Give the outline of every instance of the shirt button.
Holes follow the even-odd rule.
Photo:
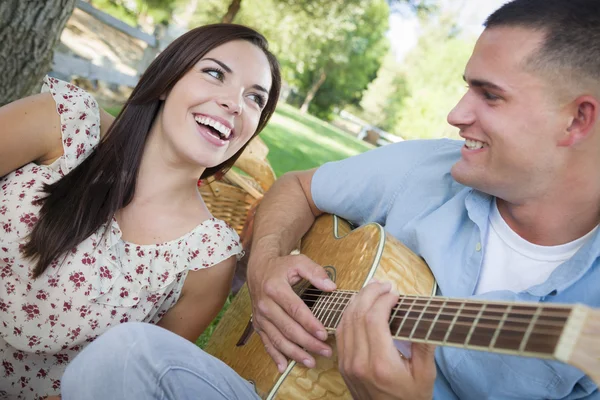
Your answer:
[[[477,243],[475,247],[475,249],[477,252],[481,251],[482,245],[481,247],[481,243]]]

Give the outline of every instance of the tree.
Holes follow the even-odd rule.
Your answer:
[[[452,137],[456,135],[457,130],[446,122],[447,114],[458,101],[465,92],[465,84],[462,78],[465,66],[472,51],[475,38],[468,38],[461,36],[451,17],[444,17],[427,27],[420,39],[417,47],[407,56],[404,73],[408,88],[409,94],[404,100],[396,122],[394,126],[394,132],[407,139],[420,138]]]
[[[76,0],[1,0],[0,5],[0,68],[0,106],[32,94],[39,91],[42,78],[51,68],[53,57],[53,50],[59,39],[63,29],[74,8]]]
[[[291,11],[302,11],[317,18],[323,15],[320,11],[324,10],[335,2],[340,3],[340,1],[332,0],[278,0],[287,7],[290,7]],[[419,14],[424,14],[429,13],[436,9],[437,0],[388,0],[388,4],[395,9],[401,9],[402,6],[406,5],[415,12]],[[242,0],[231,0],[226,13],[221,20],[223,23],[232,23],[241,8]],[[342,0],[341,2],[347,5],[358,3],[354,0]]]

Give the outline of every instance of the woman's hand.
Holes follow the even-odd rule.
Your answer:
[[[398,297],[391,292],[391,285],[387,283],[379,283],[374,281],[362,289],[351,301],[343,315],[336,334],[338,354],[339,370],[354,398],[364,400],[372,399],[383,400],[393,399],[404,400],[432,399],[436,370],[434,358],[434,345],[412,344],[412,356],[410,360],[403,358],[395,347],[389,326],[390,311],[397,303]]]

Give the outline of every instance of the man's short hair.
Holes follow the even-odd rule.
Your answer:
[[[539,50],[528,60],[528,64],[537,70],[547,71],[553,74],[560,73],[563,79],[573,78],[579,80],[581,84],[593,84],[595,90],[600,88],[600,0],[514,0],[504,5],[488,17],[484,25],[488,28],[508,26],[537,30],[545,33],[545,39]]]

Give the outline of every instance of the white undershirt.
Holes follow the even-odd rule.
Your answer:
[[[520,292],[538,284],[545,282],[553,271],[561,264],[573,256],[584,244],[596,230],[598,226],[584,236],[569,243],[556,246],[542,246],[530,243],[521,237],[511,229],[501,216],[494,199],[489,219],[490,223],[485,244],[483,248],[484,252],[483,263],[479,279],[476,287],[475,294],[479,294],[497,290],[509,290],[515,292]]]

